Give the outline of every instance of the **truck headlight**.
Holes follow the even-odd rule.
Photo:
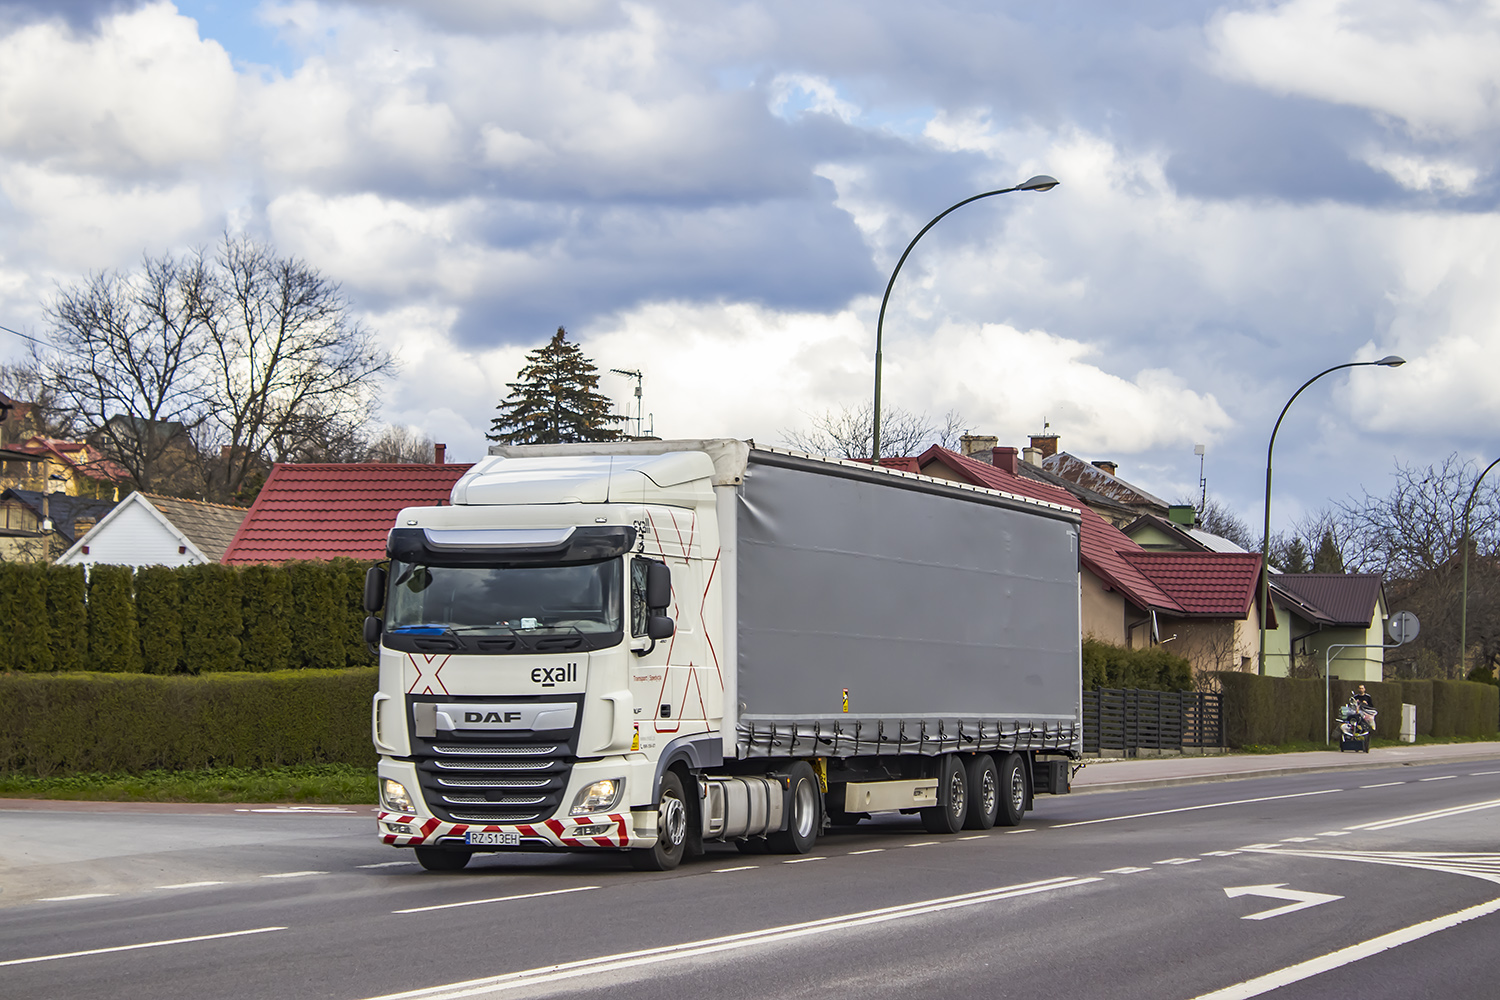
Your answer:
[[[385,778],[381,784],[381,792],[382,802],[388,811],[407,813],[412,813],[416,811],[410,794],[403,784],[393,779]]]
[[[616,807],[621,799],[625,783],[624,778],[612,778],[595,781],[581,790],[576,797],[570,810],[570,816],[581,816],[596,812],[607,811]]]

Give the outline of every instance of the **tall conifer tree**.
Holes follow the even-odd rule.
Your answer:
[[[597,369],[576,344],[568,342],[565,329],[561,325],[547,345],[527,354],[527,363],[518,376],[519,382],[506,384],[512,393],[497,406],[500,415],[493,419],[488,439],[506,444],[543,444],[618,440],[622,434],[611,426],[624,418],[611,413],[611,400],[596,391],[599,379]]]

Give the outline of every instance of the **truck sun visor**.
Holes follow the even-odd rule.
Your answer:
[[[395,528],[389,534],[388,555],[402,561],[432,565],[571,563],[594,562],[622,555],[635,545],[636,529],[625,526],[577,526],[551,529],[453,529]]]

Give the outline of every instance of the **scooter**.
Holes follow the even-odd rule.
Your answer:
[[[1369,753],[1370,748],[1370,738],[1375,730],[1375,717],[1378,713],[1375,709],[1361,705],[1357,700],[1351,698],[1349,702],[1340,708],[1338,714],[1339,719],[1338,728],[1341,739],[1340,752],[1352,750]]]

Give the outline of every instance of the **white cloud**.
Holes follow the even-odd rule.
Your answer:
[[[770,83],[770,107],[773,113],[785,119],[792,119],[807,113],[831,115],[849,125],[861,114],[858,106],[840,97],[836,86],[828,79],[803,73],[783,73],[776,76]]]
[[[174,170],[186,163],[213,162],[224,156],[230,139],[237,83],[229,56],[216,42],[199,40],[194,22],[177,14],[170,3],[161,2],[104,19],[97,34],[74,34],[61,22],[39,22],[0,38],[0,152],[34,160],[58,160],[72,167],[115,172],[140,167]]]
[[[1415,191],[1444,191],[1466,196],[1473,192],[1482,172],[1473,166],[1453,161],[1398,153],[1373,148],[1366,151],[1362,157],[1366,163],[1388,174],[1405,188]]]
[[[1218,14],[1209,24],[1208,35],[1220,73],[1272,91],[1358,107],[1399,119],[1416,132],[1460,136],[1494,128],[1500,121],[1500,7],[1490,2],[1438,3],[1431,0],[1294,0]]]

